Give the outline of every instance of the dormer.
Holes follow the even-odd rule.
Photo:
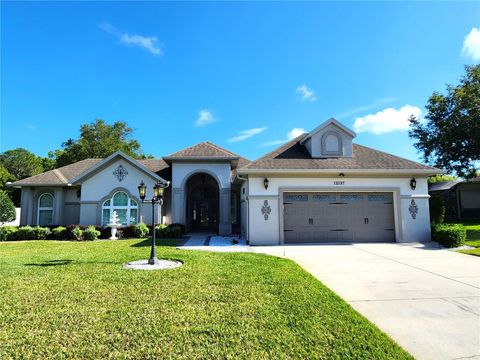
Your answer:
[[[329,158],[352,157],[352,141],[356,134],[335,119],[331,118],[320,125],[309,133],[300,142],[305,146],[313,158]]]

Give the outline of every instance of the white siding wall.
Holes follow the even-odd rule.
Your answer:
[[[272,245],[281,243],[283,228],[282,220],[283,212],[283,201],[280,197],[280,192],[291,188],[297,190],[303,188],[316,191],[382,191],[382,189],[396,189],[394,199],[394,205],[396,225],[396,242],[422,242],[430,240],[430,229],[427,178],[416,178],[417,186],[415,191],[410,189],[410,177],[400,178],[353,178],[349,177],[339,178],[298,177],[284,178],[267,176],[269,180],[269,186],[266,191],[263,184],[264,176],[253,177],[249,176],[249,210],[249,242],[254,245]],[[263,218],[261,209],[266,199],[272,211],[267,221]],[[414,220],[408,210],[413,199],[418,207],[418,212]],[[333,181],[344,181],[344,185],[335,186]]]

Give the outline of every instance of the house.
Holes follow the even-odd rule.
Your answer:
[[[437,169],[353,143],[356,134],[335,119],[330,119],[309,133],[301,135],[253,162],[209,142],[203,142],[159,159],[136,160],[119,151],[104,159],[88,159],[15,182],[11,185],[22,189],[21,203],[22,209],[21,224],[43,225],[60,224],[107,224],[113,211],[117,212],[124,225],[152,222],[151,205],[141,203],[137,188],[142,180],[147,186],[147,199],[151,199],[154,183],[170,181],[170,186],[166,189],[163,206],[155,214],[155,222],[185,224],[188,232],[207,231],[223,234],[240,233],[253,245],[271,245],[289,243],[379,241],[415,242],[430,240],[430,231],[427,177],[441,172]]]
[[[480,219],[480,176],[466,181],[459,181],[461,180],[440,182],[429,184],[429,194],[443,199],[445,206],[445,216],[446,220],[450,221],[474,219]]]

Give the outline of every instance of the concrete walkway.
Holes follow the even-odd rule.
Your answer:
[[[248,252],[252,251],[250,246],[247,245],[245,240],[236,236],[219,236],[214,234],[200,233],[192,233],[188,234],[189,238],[184,244],[178,247],[178,249],[193,250],[201,250],[217,252]]]
[[[480,359],[480,257],[471,256],[440,249],[433,244],[361,244],[347,245],[333,244],[322,245],[253,247],[255,252],[290,258],[298,263],[344,299],[353,307],[394,339],[400,345],[418,359]]]

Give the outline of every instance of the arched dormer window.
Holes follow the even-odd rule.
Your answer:
[[[37,224],[40,226],[53,225],[54,200],[53,195],[49,193],[44,193],[39,197],[38,201],[37,220]]]
[[[126,193],[122,191],[117,191],[112,197],[103,202],[102,207],[102,217],[101,222],[104,227],[109,223],[111,216],[115,210],[122,225],[130,225],[138,223],[138,203],[133,199],[129,197]]]
[[[343,147],[342,140],[339,134],[333,131],[329,131],[323,135],[321,140],[322,154],[328,156],[343,155]]]

